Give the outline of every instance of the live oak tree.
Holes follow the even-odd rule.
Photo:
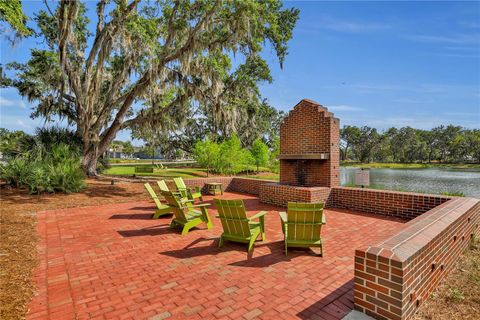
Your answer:
[[[269,78],[268,66],[259,54],[267,41],[273,46],[281,65],[287,54],[287,44],[298,16],[297,9],[283,9],[280,0],[201,0],[197,1],[171,0],[141,2],[137,0],[99,1],[96,6],[94,30],[88,28],[91,16],[83,3],[73,0],[63,0],[56,4],[45,2],[46,8],[35,15],[37,36],[45,41],[46,47],[32,50],[30,60],[24,64],[10,64],[18,73],[8,84],[17,87],[21,94],[38,103],[32,115],[48,119],[63,118],[75,127],[83,142],[82,166],[87,174],[95,176],[97,161],[114,139],[118,131],[126,128],[161,125],[167,113],[180,119],[189,116],[189,108],[192,104],[202,105],[218,119],[229,117],[228,106],[233,102],[240,103],[243,97],[255,94],[255,88],[243,86],[245,73],[248,79],[258,77],[253,73],[261,69],[260,77]],[[234,55],[237,60],[237,68],[233,69],[231,60]]]

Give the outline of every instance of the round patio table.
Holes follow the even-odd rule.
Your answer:
[[[207,182],[209,183],[205,183],[206,188],[208,193],[214,195],[214,197],[217,193],[218,190],[223,196],[223,185],[222,183],[212,182]]]

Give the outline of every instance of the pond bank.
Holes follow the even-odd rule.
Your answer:
[[[341,165],[343,167],[371,168],[377,168],[400,169],[415,169],[434,168],[457,169],[480,169],[480,164],[467,164],[445,163],[386,163],[374,162],[370,163],[348,162],[342,162]]]

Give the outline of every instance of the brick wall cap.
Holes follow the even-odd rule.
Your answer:
[[[407,224],[406,228],[389,238],[384,240],[375,246],[392,251],[401,262],[406,262],[411,261],[413,257],[422,252],[431,241],[438,236],[459,218],[469,210],[480,205],[480,199],[470,198],[455,198],[444,203],[432,209],[412,220]]]
[[[269,183],[264,184],[268,186],[282,187],[291,189],[302,190],[310,191],[331,190],[331,188],[329,187],[311,187],[297,186],[286,184],[282,184],[278,182],[271,182],[271,180],[269,180]]]

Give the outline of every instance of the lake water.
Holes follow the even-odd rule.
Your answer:
[[[386,189],[397,190],[437,194],[444,192],[463,192],[465,196],[480,198],[480,170],[476,169],[452,169],[438,168],[416,169],[385,169],[370,169],[370,184],[376,186]],[[353,185],[355,182],[355,172],[358,168],[350,167],[342,167],[340,172],[342,185]]]

